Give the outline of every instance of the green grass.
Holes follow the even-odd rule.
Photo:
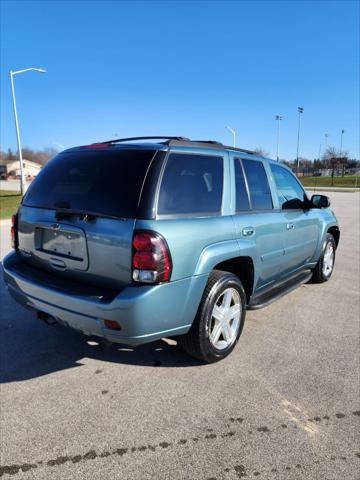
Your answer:
[[[11,217],[17,210],[22,198],[20,194],[12,191],[0,190],[0,219],[6,219]]]
[[[333,184],[331,177],[323,177],[303,177],[299,178],[299,179],[305,187],[346,187],[344,188],[351,187],[356,187],[360,188],[360,176],[338,176],[333,178]]]

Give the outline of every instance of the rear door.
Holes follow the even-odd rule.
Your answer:
[[[276,280],[280,272],[284,254],[283,241],[284,226],[282,220],[282,215],[279,211],[274,209],[271,191],[263,162],[256,160],[241,159],[234,156],[234,163],[236,198],[236,210],[234,218],[237,236],[240,244],[249,243],[254,246],[255,256],[254,260],[256,269],[257,283],[254,287],[258,289]]]
[[[283,268],[283,273],[291,273],[301,269],[308,263],[313,256],[317,247],[319,228],[319,222],[318,215],[313,210],[305,209],[304,204],[308,198],[302,186],[295,176],[288,170],[280,165],[271,163],[270,167],[277,190],[282,219],[285,227],[284,244],[285,254]]]
[[[115,287],[120,287],[131,283],[132,237],[140,196],[147,173],[156,153],[153,149],[111,148],[86,148],[67,151],[62,153],[50,161],[32,184],[24,198],[19,217],[19,250],[25,260],[33,265],[59,275],[76,279],[85,283]]]

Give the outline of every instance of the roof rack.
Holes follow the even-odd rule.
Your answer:
[[[142,140],[164,140],[162,144],[170,146],[172,145],[183,146],[198,146],[200,147],[209,146],[209,148],[220,149],[226,149],[233,150],[248,154],[252,154],[256,153],[250,150],[225,145],[220,142],[213,140],[192,140],[186,137],[178,136],[144,136],[140,137],[134,137],[122,138],[110,140],[103,142],[97,142],[91,145],[104,145],[113,143],[117,143],[133,141]]]
[[[189,141],[191,140],[185,137],[175,136],[144,136],[142,137],[132,137],[116,139],[111,140],[103,142],[95,142],[99,144],[117,143],[130,141],[145,140],[164,140],[170,140],[185,141]]]
[[[162,143],[167,145],[180,146],[193,146],[204,147],[208,146],[209,148],[225,150],[233,150],[244,153],[254,155],[255,153],[254,151],[226,145],[218,141],[212,140],[198,140],[180,139],[182,140],[174,139],[170,140]]]

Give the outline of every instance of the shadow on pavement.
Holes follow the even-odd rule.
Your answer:
[[[174,341],[169,342],[164,340],[154,342],[133,348],[114,344],[103,344],[97,339],[88,337],[65,327],[58,325],[49,326],[37,319],[33,313],[18,305],[9,295],[1,277],[0,280],[0,383],[26,380],[66,369],[83,366],[81,360],[85,358],[90,358],[108,362],[149,367],[189,367],[202,364],[187,355],[178,347]],[[2,278],[1,263],[0,265],[0,275]]]

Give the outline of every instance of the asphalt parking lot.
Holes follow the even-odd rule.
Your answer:
[[[134,349],[115,347],[102,347],[75,332],[59,326],[49,327],[35,319],[34,315],[18,306],[9,296],[1,280],[0,298],[1,304],[0,340],[1,356],[1,460],[0,477],[19,479],[167,479],[234,480],[240,478],[358,480],[360,468],[360,443],[359,226],[360,193],[329,193],[342,230],[334,274],[330,282],[320,285],[305,285],[265,309],[248,312],[244,331],[236,350],[226,360],[214,365],[202,365],[183,354],[173,342],[161,341]],[[4,223],[1,228],[2,255],[9,249],[8,225]]]

